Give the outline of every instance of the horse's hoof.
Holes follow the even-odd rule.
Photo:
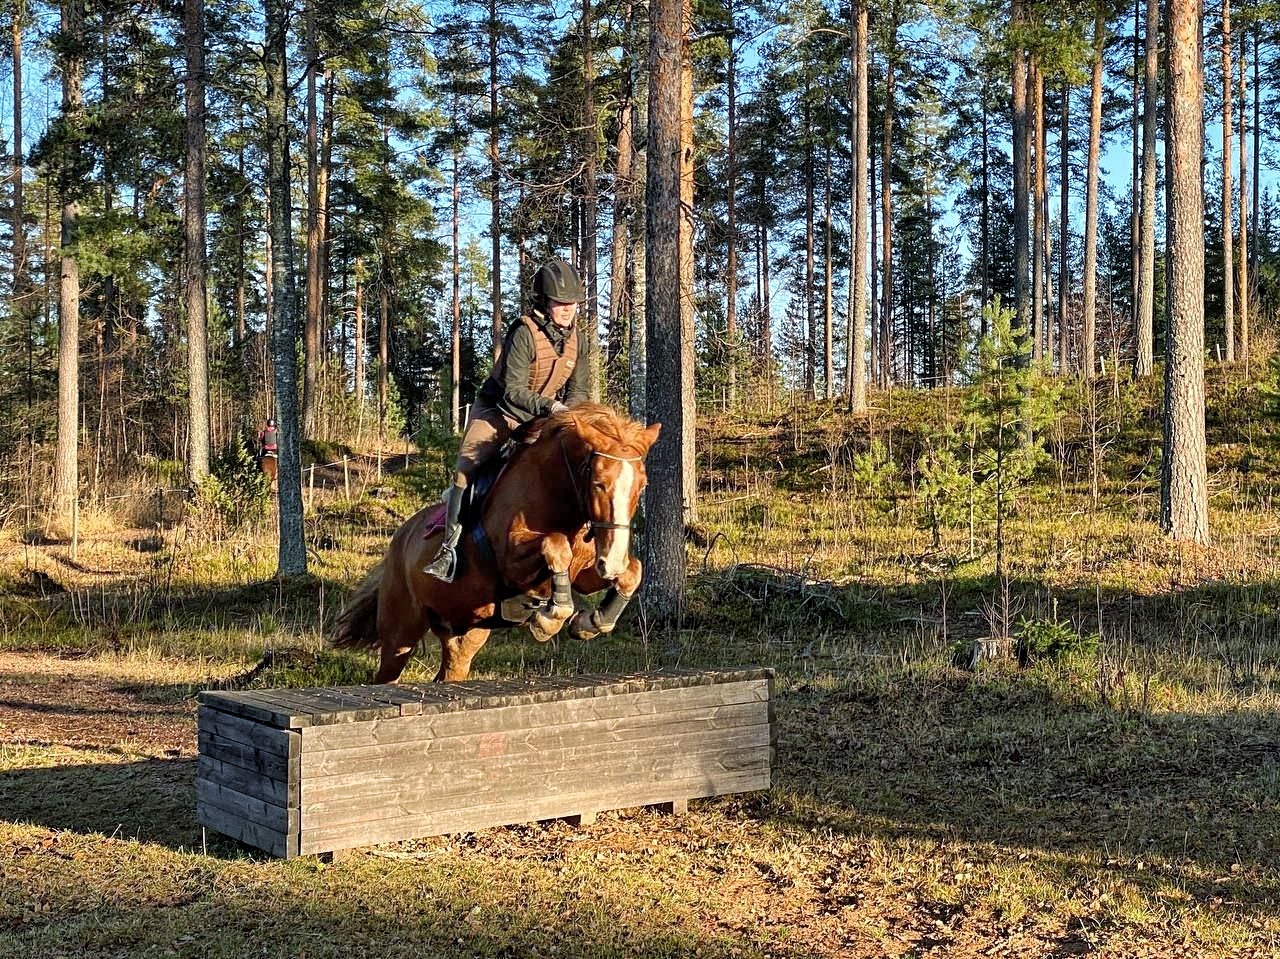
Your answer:
[[[598,637],[602,631],[595,627],[592,621],[592,615],[589,610],[577,611],[570,620],[568,626],[568,632],[571,638],[581,641],[588,641]]]

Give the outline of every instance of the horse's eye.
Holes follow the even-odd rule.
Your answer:
[[[593,484],[595,491],[602,493],[606,493],[606,485],[602,482],[596,482]]]

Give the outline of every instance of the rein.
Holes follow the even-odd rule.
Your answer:
[[[562,435],[560,442],[562,458],[574,489],[575,496],[583,513],[588,516],[588,527],[593,530],[601,529],[616,530],[633,530],[630,522],[624,524],[620,523],[599,521],[591,519],[585,500],[577,480],[576,471],[570,462]],[[592,450],[591,455],[621,462],[638,463],[643,461],[643,457],[623,457]],[[584,463],[581,468],[584,473],[590,461],[590,457]]]

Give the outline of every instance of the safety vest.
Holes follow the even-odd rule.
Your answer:
[[[548,336],[531,317],[525,316],[520,319],[530,331],[535,347],[535,358],[530,367],[529,389],[546,398],[554,398],[567,383],[576,365],[578,354],[578,335],[576,327],[566,331],[563,352],[558,353]]]
[[[269,450],[277,450],[277,428],[271,427],[263,429],[261,442],[264,449]]]

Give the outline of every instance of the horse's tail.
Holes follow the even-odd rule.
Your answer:
[[[375,566],[347,602],[336,623],[332,646],[339,648],[373,647],[378,644],[377,627],[379,590],[386,561]]]

